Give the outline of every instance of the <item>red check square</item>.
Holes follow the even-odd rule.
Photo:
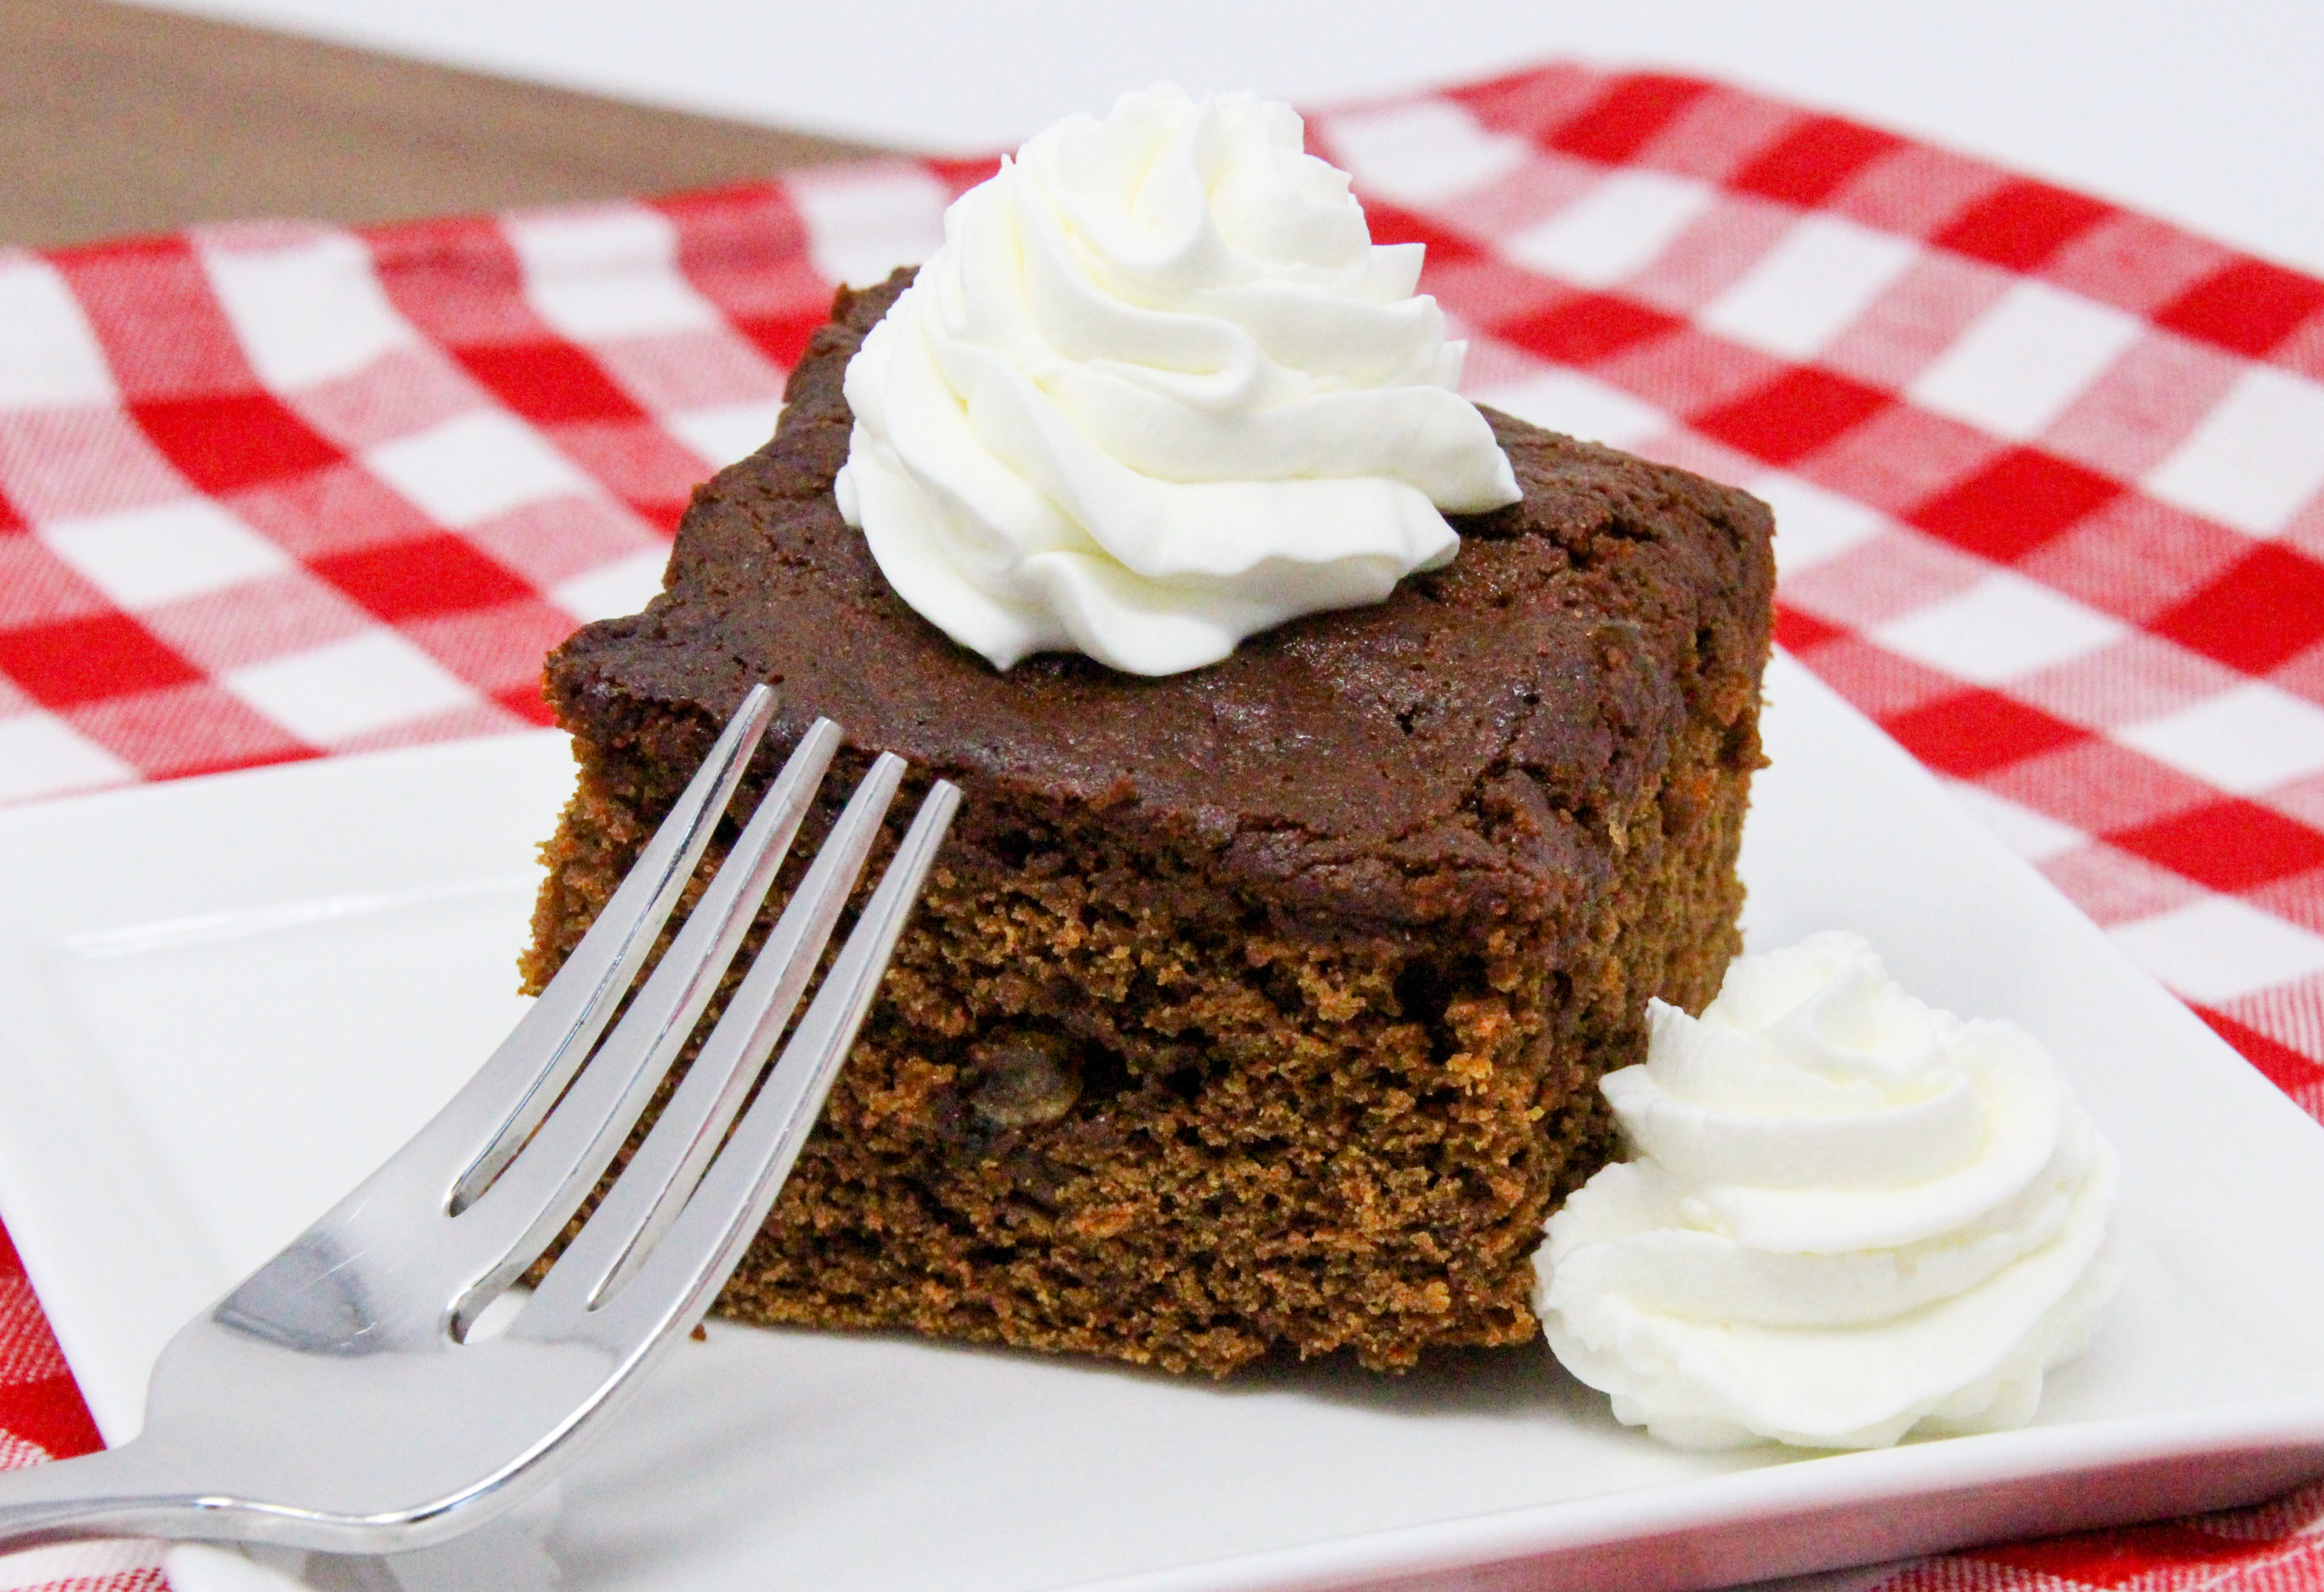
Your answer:
[[[1804,367],[1793,369],[1741,398],[1693,417],[1692,428],[1772,464],[1787,464],[1818,449],[1890,407],[1896,400],[1879,389],[1827,371]]]
[[[2324,282],[2262,260],[2236,260],[2193,287],[2156,316],[2157,324],[2255,358],[2266,356],[2305,323],[2324,313]]]
[[[567,343],[545,341],[511,344],[477,344],[454,350],[458,363],[513,411],[541,426],[578,421],[641,419],[644,413],[586,352]]]
[[[104,1446],[24,1273],[23,1265],[5,1229],[0,1229],[0,1298],[9,1302],[0,1309],[0,1345],[6,1346],[8,1364],[20,1369],[5,1380],[7,1432],[44,1450],[52,1458],[68,1458],[95,1452]]]
[[[325,556],[313,561],[313,572],[381,618],[394,623],[516,601],[530,595],[530,589],[514,575],[455,535],[439,535]]]
[[[1832,116],[1811,120],[1757,156],[1728,179],[1728,187],[1806,207],[1816,206],[1873,162],[1893,151],[1903,142],[1895,136]]]
[[[1696,80],[1653,74],[1640,74],[1616,80],[1616,85],[1586,110],[1557,129],[1547,141],[1551,148],[1571,154],[1613,165],[1629,161],[1709,89],[1708,84]]]
[[[1826,644],[1844,639],[1852,634],[1846,627],[1827,623],[1794,605],[1779,602],[1776,613],[1775,640],[1777,645],[1796,655],[1802,655]]]
[[[2105,838],[2116,847],[2160,864],[2215,890],[2236,893],[2324,865],[2324,834],[2250,801],[2230,800],[2207,804],[2136,829],[2111,833]]]
[[[1910,752],[1935,769],[1971,780],[2087,737],[2087,731],[1993,691],[1974,690],[1937,701],[1882,721],[1883,727]]]
[[[277,399],[261,392],[141,401],[131,406],[133,416],[159,449],[191,483],[210,496],[221,496],[326,468],[340,462],[341,455]]]
[[[1611,294],[1580,294],[1501,323],[1495,329],[1502,339],[1554,363],[1587,367],[1619,352],[1675,332],[1683,323],[1677,318]]]
[[[2154,616],[2150,628],[2191,649],[2253,673],[2261,673],[2324,639],[2324,565],[2275,544],[2260,544],[2249,555],[2177,604]]]
[[[1974,204],[1938,231],[1931,241],[1945,248],[2020,271],[2030,271],[2112,213],[2111,208],[2101,201],[2039,182],[2014,180]]]
[[[1958,546],[2004,564],[2023,557],[2105,506],[2125,489],[2111,477],[2034,449],[2023,447],[2005,454],[1959,484],[1911,509],[1905,516],[1913,523]]]
[[[27,628],[0,632],[0,671],[28,696],[52,709],[70,708],[135,693],[193,683],[203,678],[202,672],[156,638],[126,613],[99,613]]]

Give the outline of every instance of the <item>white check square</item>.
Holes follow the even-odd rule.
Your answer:
[[[276,394],[290,394],[326,381],[354,375],[389,354],[420,346],[418,335],[392,305],[373,270],[369,251],[350,235],[332,233],[277,248],[202,244],[200,261],[256,374]]]
[[[629,555],[559,584],[547,594],[550,600],[582,623],[638,613],[660,592],[670,553],[665,548],[656,547]]]
[[[1911,241],[1829,215],[1809,215],[1790,230],[1778,243],[1704,309],[1698,319],[1705,328],[1732,339],[1796,360],[1808,360],[1860,316],[1919,257],[1919,247]]]
[[[568,339],[581,341],[711,329],[723,324],[716,310],[684,278],[677,265],[678,233],[669,219],[644,206],[620,205],[578,212],[511,216],[502,225],[523,267],[526,299],[553,329]]]
[[[0,408],[58,408],[115,404],[120,397],[107,359],[77,300],[57,271],[44,261],[26,255],[0,260]]]
[[[1873,628],[1870,634],[1878,644],[1911,659],[1978,684],[1995,684],[2096,652],[2128,634],[2127,625],[2013,573],[1997,571],[1961,593]]]
[[[2013,851],[2029,860],[2037,862],[2075,849],[2089,839],[2083,831],[1967,781],[1947,781],[1946,791]]]
[[[1626,279],[1650,262],[1713,203],[1715,192],[1708,184],[1646,169],[1613,172],[1573,202],[1539,222],[1502,241],[1502,252],[1519,264],[1581,286],[1604,289]]]
[[[920,166],[902,163],[805,170],[785,174],[783,188],[807,221],[810,254],[824,279],[858,287],[881,282],[898,265],[921,263],[942,243],[949,192],[933,174]]]
[[[1320,128],[1336,163],[1351,173],[1361,189],[1393,202],[1424,207],[1484,186],[1525,164],[1533,155],[1524,141],[1483,128],[1463,106],[1444,100],[1426,100],[1416,103],[1330,117]]]
[[[366,451],[361,457],[366,466],[442,526],[468,526],[517,506],[566,494],[594,494],[591,481],[539,434],[513,417],[498,411],[478,411]]]
[[[1905,396],[1923,408],[2014,440],[2031,440],[2083,393],[2142,333],[2143,322],[2131,315],[2035,280],[2017,281],[1905,388]]]
[[[2324,938],[2230,897],[2221,896],[2178,909],[2118,926],[2108,931],[2115,945],[2140,966],[2185,997],[2216,1004],[2324,971]]]
[[[1886,516],[1870,506],[1785,472],[1775,471],[1748,481],[1748,489],[1768,503],[1774,514],[1777,535],[1774,543],[1779,575],[1793,575],[1836,557],[1885,533],[1892,525]]]
[[[43,712],[0,719],[0,801],[18,801],[54,796],[137,780],[138,771],[66,723]]]
[[[251,707],[309,744],[326,746],[377,730],[475,704],[478,693],[426,654],[391,631],[379,629],[336,643],[231,672],[220,677],[220,685]]]
[[[2258,366],[2246,374],[2175,451],[2147,477],[2143,486],[2155,496],[2255,536],[2274,536],[2324,484],[2324,386],[2288,371]]]
[[[1667,428],[1671,423],[1668,413],[1615,387],[1574,370],[1545,368],[1521,380],[1496,385],[1471,395],[1477,399],[1539,427],[1620,447]]]
[[[2250,682],[2167,715],[2116,729],[2114,738],[2206,782],[2237,794],[2250,794],[2280,786],[2324,770],[2324,709],[2263,682]]]
[[[148,506],[44,524],[34,532],[44,545],[123,609],[136,609],[215,591],[276,575],[292,567],[290,556],[212,499],[188,497]]]
[[[772,437],[783,407],[780,398],[703,408],[665,417],[660,423],[714,468],[722,468],[754,452]]]

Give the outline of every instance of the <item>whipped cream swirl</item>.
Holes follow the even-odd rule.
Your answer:
[[[1302,151],[1302,122],[1288,107],[1238,94],[1194,101],[1174,87],[1123,97],[1105,121],[1078,115],[1039,135],[946,213],[946,241],[850,362],[844,386],[856,422],[836,497],[899,595],[948,634],[1004,669],[1036,651],[1074,649],[1130,673],[1175,673],[1224,658],[1242,638],[1299,614],[1379,601],[1408,573],[1450,561],[1459,542],[1440,511],[1483,511],[1520,497],[1512,469],[1480,413],[1454,392],[1463,354],[1432,298],[1414,295],[1421,246],[1374,247],[1346,175]]]
[[[1580,1380],[1612,1395],[1616,1418],[1685,1448],[1724,1448],[1766,1440],[1826,1449],[1886,1446],[1908,1433],[2007,1430],[2031,1420],[2046,1370],[2082,1349],[2121,1272],[2105,1238],[2117,1165],[2037,1041],[2011,1023],[1963,1020],[1926,1007],[1896,986],[1860,937],[1824,933],[1776,954],[1738,958],[1699,1020],[1654,1001],[1649,1061],[1609,1075],[1601,1086],[1640,1159],[1602,1169],[1549,1221],[1535,1301],[1553,1351]]]

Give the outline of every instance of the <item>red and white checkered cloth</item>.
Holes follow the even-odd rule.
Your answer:
[[[1743,484],[1777,506],[1782,642],[1876,719],[2292,1097],[2324,1116],[2324,283],[2085,197],[1866,127],[1701,81],[1560,67],[1313,118],[1310,143],[1354,172],[1379,240],[1428,243],[1427,286],[1467,333],[1471,391],[1526,417]],[[579,620],[632,608],[655,585],[668,535],[694,482],[768,434],[783,376],[842,280],[869,281],[933,247],[943,205],[991,162],[894,162],[819,171],[725,192],[356,231],[273,222],[42,254],[0,252],[0,801],[470,734],[541,722],[539,657]],[[2257,1511],[1932,1559],[1886,1583],[1903,1587],[2211,1587],[2324,1590],[2324,1487]],[[0,1465],[88,1450],[96,1440],[12,1254],[0,1255]],[[156,1585],[157,1573],[118,1559],[43,1572],[105,1589]]]

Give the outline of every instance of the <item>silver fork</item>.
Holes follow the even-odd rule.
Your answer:
[[[608,1034],[607,1025],[691,876],[773,712],[771,693],[752,692],[671,813],[565,967],[483,1068],[407,1145],[275,1258],[179,1332],[154,1367],[142,1435],[107,1452],[0,1474],[0,1548],[102,1535],[244,1541],[343,1553],[390,1552],[436,1544],[501,1513],[561,1469],[581,1434],[702,1316],[765,1217],[852,1044],[959,799],[950,784],[935,783],[779,1061],[734,1122],[809,980],[896,792],[905,764],[882,755],[861,784],[647,1138],[540,1283],[494,1333],[478,1319],[547,1249],[598,1184],[704,1009],[762,902],[842,738],[828,720],[811,727],[645,985]]]

